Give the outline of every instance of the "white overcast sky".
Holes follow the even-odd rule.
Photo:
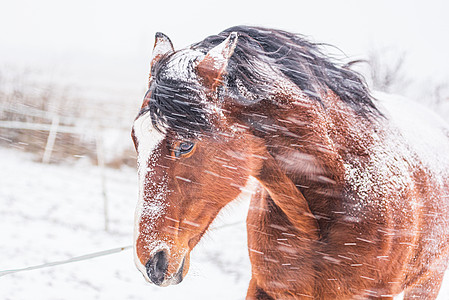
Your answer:
[[[286,1],[282,0],[262,1],[229,0],[225,1],[202,0],[198,1],[134,1],[78,0],[74,1],[52,0],[0,0],[0,67],[11,66],[35,68],[53,75],[53,80],[69,83],[76,83],[79,87],[89,89],[101,88],[107,91],[128,91],[133,97],[140,94],[145,86],[155,31],[162,31],[171,38],[176,48],[181,48],[231,26],[240,24],[266,26],[303,34],[315,41],[333,44],[350,56],[362,57],[372,48],[391,47],[407,53],[408,69],[412,78],[429,78],[442,81],[449,77],[449,1],[445,0],[358,0],[344,1],[330,0]]]

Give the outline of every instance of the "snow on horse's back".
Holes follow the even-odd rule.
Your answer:
[[[383,107],[383,112],[387,115],[392,127],[397,127],[399,131],[411,149],[427,167],[437,173],[436,175],[448,177],[449,171],[449,125],[437,114],[421,104],[401,96],[381,93],[376,93],[375,96]]]

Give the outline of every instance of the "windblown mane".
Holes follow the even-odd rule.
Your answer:
[[[228,63],[228,68],[224,80],[229,94],[237,103],[248,106],[270,98],[269,92],[271,83],[269,78],[259,70],[261,62],[271,64],[294,83],[309,97],[321,103],[320,97],[323,91],[330,89],[344,102],[353,108],[355,112],[364,117],[380,114],[375,105],[363,77],[354,71],[334,63],[319,49],[321,45],[310,42],[301,36],[278,30],[245,26],[235,26],[191,46],[190,48],[206,53],[227,38],[231,32],[237,32],[239,36],[238,42],[233,54]],[[166,68],[165,64],[174,55],[179,54],[176,52],[161,60],[154,68],[156,76],[151,87],[151,100],[146,110],[150,110],[154,126],[163,125],[174,129],[200,132],[209,130],[211,125],[205,104],[201,102],[202,87],[198,84],[168,77],[163,75]]]

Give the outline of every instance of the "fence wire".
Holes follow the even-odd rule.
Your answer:
[[[120,247],[106,250],[79,256],[64,260],[56,261],[38,265],[21,268],[15,269],[0,271],[0,277],[11,274],[39,269],[51,267],[80,261],[86,260],[102,256],[104,256],[120,252],[132,248],[131,244],[126,246]]]
[[[4,270],[0,271],[0,277],[11,274],[39,269],[47,268],[55,266],[60,265],[82,261],[117,253],[130,249],[134,246],[128,245],[124,246],[101,251],[87,254],[67,259],[63,260],[55,261],[37,265],[20,268],[14,269]],[[237,222],[226,224],[219,226],[213,227],[209,230],[212,231],[219,230],[224,228],[231,227],[244,223],[240,221]]]

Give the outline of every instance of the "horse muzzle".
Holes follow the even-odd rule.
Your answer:
[[[169,264],[168,258],[169,260],[168,252],[165,250],[160,250],[153,255],[148,261],[145,266],[148,277],[151,282],[159,286],[164,286],[175,285],[179,283],[183,280],[183,275],[186,259],[185,255],[178,269],[174,274],[170,275],[168,274]]]

